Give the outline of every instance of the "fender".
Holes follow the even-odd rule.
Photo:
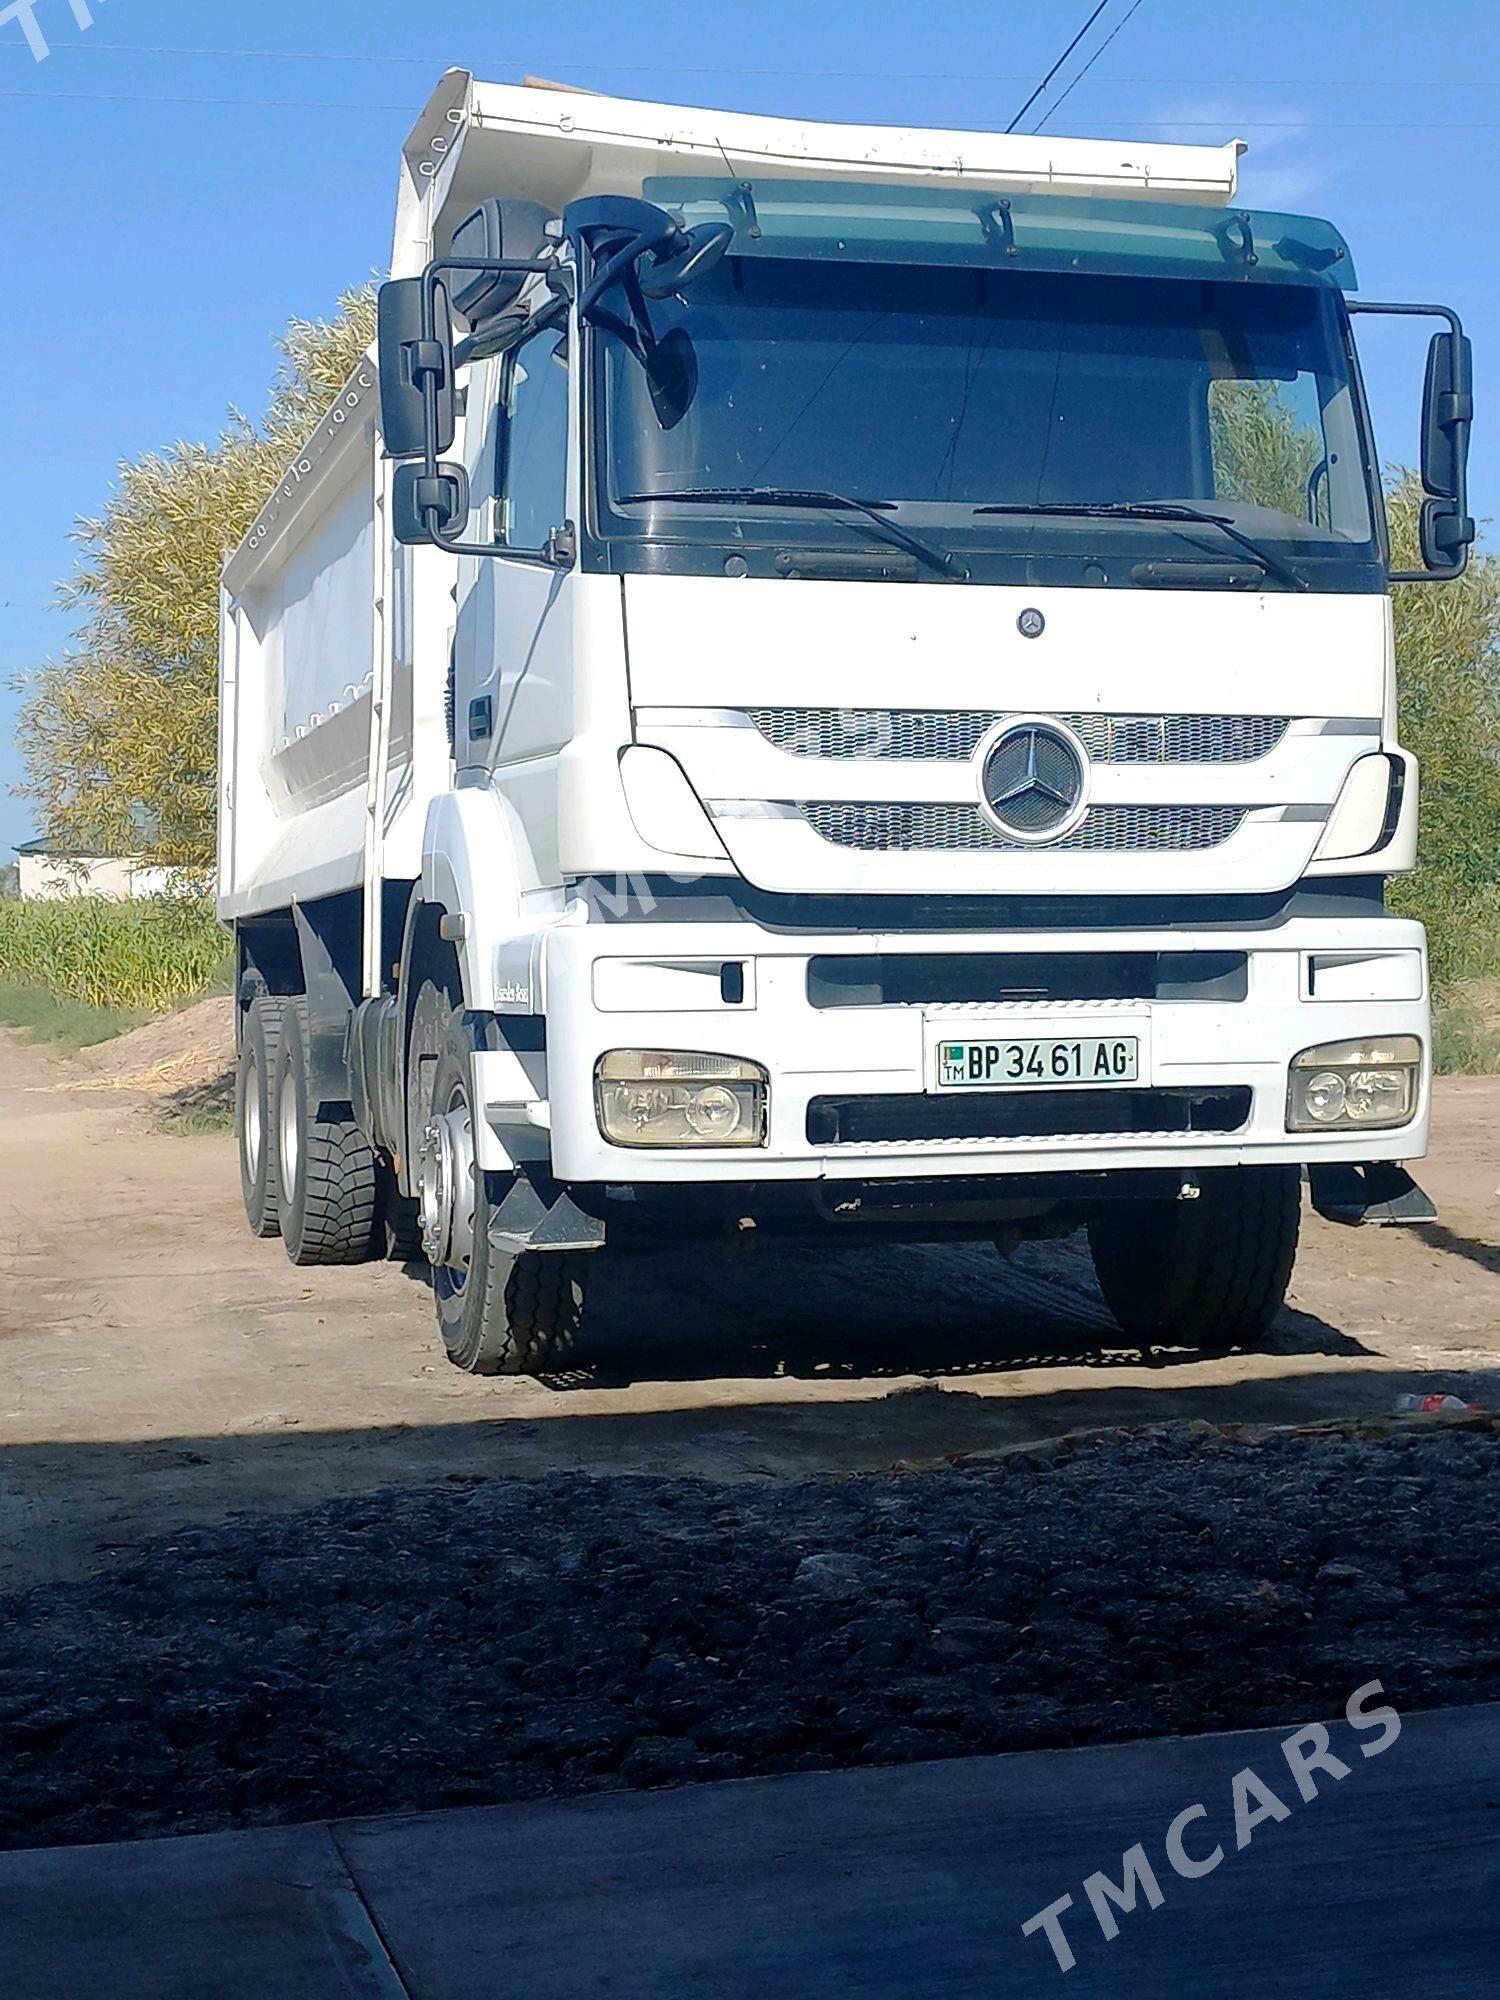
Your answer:
[[[513,809],[489,786],[469,786],[437,796],[429,808],[424,831],[421,882],[408,913],[402,956],[403,976],[408,970],[418,919],[423,909],[438,911],[444,935],[458,955],[465,1006],[474,1011],[506,1015],[538,1016],[545,1012],[542,941],[546,929],[563,916],[563,892],[527,884],[529,851]]]
[[[476,1105],[512,1104],[526,1152],[547,1156],[546,1125],[533,1123],[530,1107],[545,1095],[545,1085],[530,1071],[545,1063],[541,1039],[545,1009],[543,974],[545,931],[565,915],[562,891],[526,886],[520,857],[530,855],[512,808],[488,786],[469,785],[437,797],[429,808],[424,831],[422,874],[408,909],[401,955],[402,1147],[400,1169],[402,1190],[409,1193],[417,1132],[405,1130],[407,1043],[416,990],[414,956],[434,914],[457,959],[465,1009],[514,1020],[513,1034],[500,1030],[506,1047],[475,1057],[474,1098]],[[512,1152],[487,1116],[474,1133],[479,1165],[502,1172],[514,1166]]]

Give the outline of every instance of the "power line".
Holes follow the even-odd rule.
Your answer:
[[[1047,73],[1037,85],[1006,128],[1007,133],[1012,133],[1035,101],[1045,91],[1066,61],[1109,5],[1109,0],[1097,0],[1095,7]]]
[[[1077,86],[1090,72],[1099,59],[1139,9],[1143,0],[1132,0],[1132,4],[1116,25],[1066,87],[1039,119],[1034,129],[1035,134],[1040,133],[1050,118],[1058,111]]]

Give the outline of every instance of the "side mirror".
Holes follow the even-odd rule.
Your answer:
[[[1422,414],[1422,469],[1424,485],[1433,496],[1455,500],[1463,495],[1473,409],[1471,343],[1450,331],[1435,333],[1429,345]]]
[[[1430,342],[1424,390],[1422,425],[1422,481],[1428,495],[1421,508],[1420,535],[1424,565],[1435,574],[1457,575],[1466,567],[1468,550],[1476,538],[1475,523],[1467,511],[1467,466],[1473,411],[1471,350],[1468,338],[1451,329],[1435,334]]]
[[[648,351],[644,361],[648,391],[656,417],[664,431],[670,431],[683,421],[696,398],[699,385],[699,370],[695,346],[682,328],[672,328]]]
[[[423,278],[389,281],[381,287],[378,299],[378,341],[381,423],[386,455],[400,460],[423,456],[427,448],[423,386],[431,379],[436,386],[436,436],[432,447],[437,455],[452,449],[456,428],[456,400],[451,319],[445,290],[436,286],[435,337],[423,337]]]
[[[552,273],[554,259],[466,257],[450,254],[429,264],[420,278],[390,281],[382,287],[377,301],[381,418],[387,457],[417,462],[399,467],[393,486],[393,532],[402,543],[433,543],[454,555],[495,555],[494,543],[462,543],[457,536],[470,511],[469,483],[464,467],[441,460],[455,440],[457,411],[455,350],[450,299],[444,276],[456,277],[471,306],[488,305],[496,287],[517,274]],[[501,226],[482,209],[474,220],[481,229]]]
[[[636,284],[642,297],[661,300],[683,290],[712,270],[731,247],[735,232],[730,224],[704,225],[690,231],[665,210],[635,197],[604,196],[583,198],[569,205],[563,216],[564,231],[576,240],[586,241],[595,252],[595,271],[578,304],[581,319],[594,319],[605,295],[624,280]]]
[[[1425,494],[1420,511],[1419,534],[1422,570],[1389,570],[1390,583],[1448,580],[1463,575],[1477,531],[1467,506],[1467,465],[1473,414],[1471,348],[1457,314],[1446,305],[1350,300],[1346,301],[1349,314],[1438,318],[1446,324],[1430,341],[1426,370],[1421,433],[1421,479]]]
[[[735,230],[728,224],[712,225],[706,224],[687,232],[684,245],[672,254],[661,256],[641,273],[641,290],[645,297],[659,300],[681,293],[712,271],[722,260],[733,240]]]
[[[547,225],[555,220],[553,212],[538,202],[490,199],[459,225],[453,236],[450,255],[458,266],[452,305],[476,328],[511,307],[524,289],[529,275],[528,265],[515,259],[537,260],[547,245]]]
[[[403,463],[396,468],[392,488],[392,532],[395,540],[402,545],[427,545],[457,537],[467,523],[471,505],[470,484],[464,465],[445,461],[429,476],[420,463]]]

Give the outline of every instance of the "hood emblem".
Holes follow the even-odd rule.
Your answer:
[[[981,804],[988,817],[1007,840],[1023,845],[1045,845],[1061,840],[1079,824],[1087,809],[1090,766],[1086,750],[1074,732],[1049,718],[1022,718],[1006,720],[982,742],[976,753]]]

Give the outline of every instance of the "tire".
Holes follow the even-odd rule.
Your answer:
[[[306,1001],[300,998],[286,1004],[276,1073],[277,1153],[281,1185],[280,1218],[282,1235],[290,1261],[297,1266],[349,1265],[366,1261],[376,1254],[377,1156],[345,1107],[319,1104],[312,1075]]]
[[[276,1143],[275,1084],[284,1000],[258,994],[246,1011],[242,1029],[235,1090],[235,1119],[243,1200],[251,1233],[262,1240],[280,1235],[280,1198]]]
[[[465,1174],[474,1194],[466,1264],[433,1260],[431,1266],[434,1301],[445,1352],[452,1364],[474,1375],[543,1373],[570,1365],[584,1325],[585,1283],[590,1252],[500,1252],[490,1245],[488,1225],[512,1184],[512,1176],[486,1172],[469,1164]],[[452,1007],[432,1077],[428,1115],[459,1115],[467,1105],[471,1055],[488,1044],[491,1023]],[[431,1003],[425,1009],[420,995],[416,1018],[432,1018]]]
[[[1090,1249],[1102,1293],[1123,1332],[1143,1345],[1182,1344],[1210,1353],[1260,1344],[1283,1305],[1294,1261],[1300,1225],[1300,1169],[1289,1167],[1246,1167],[1205,1172],[1198,1199],[1129,1204],[1097,1218],[1089,1227]]]
[[[461,1296],[445,1293],[442,1282],[449,1274],[434,1268],[434,1297],[448,1360],[466,1372],[481,1376],[554,1373],[572,1364],[583,1328],[588,1255],[572,1252],[532,1252],[501,1256],[486,1250],[475,1257]],[[487,1174],[488,1182],[503,1178]]]

